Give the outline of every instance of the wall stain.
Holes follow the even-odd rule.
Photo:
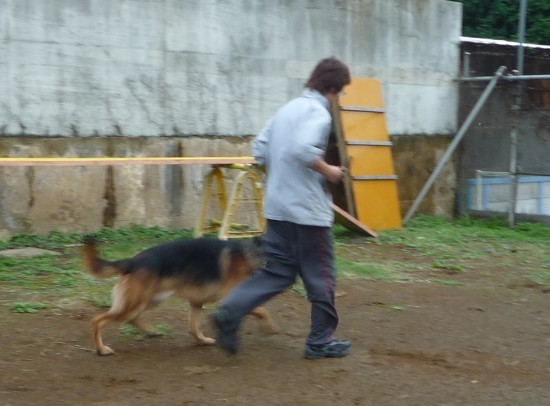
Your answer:
[[[106,171],[105,188],[103,197],[106,203],[103,212],[103,227],[114,227],[117,211],[117,204],[115,183],[114,176],[114,166],[108,166]],[[106,145],[106,156],[111,157],[116,156],[116,143],[112,139],[108,139]]]
[[[25,175],[26,175],[29,187],[29,208],[33,207],[35,202],[34,193],[34,188],[35,172],[33,167],[28,167],[26,172]]]
[[[116,197],[114,181],[114,173],[113,166],[108,166],[107,170],[104,195],[103,196],[106,202],[105,207],[103,211],[103,226],[108,227],[113,227],[116,216]]]

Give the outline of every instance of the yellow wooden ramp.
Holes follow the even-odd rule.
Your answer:
[[[333,111],[335,118],[335,134],[340,164],[349,166],[349,177],[344,183],[344,197],[339,205],[363,224],[374,230],[379,230],[401,228],[402,222],[397,189],[397,176],[395,175],[391,148],[393,144],[389,139],[386,125],[381,84],[377,79],[353,78],[352,83],[344,89],[346,94],[340,97],[339,105],[333,106]]]

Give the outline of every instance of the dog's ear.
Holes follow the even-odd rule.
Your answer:
[[[256,269],[261,267],[265,267],[267,262],[265,254],[264,245],[264,239],[260,236],[256,236],[251,239],[249,247],[249,258],[253,260],[252,266]]]

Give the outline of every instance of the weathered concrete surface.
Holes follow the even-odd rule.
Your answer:
[[[0,235],[8,236],[16,232],[46,233],[52,230],[83,232],[96,230],[102,227],[121,227],[137,224],[170,228],[193,228],[200,212],[204,178],[209,168],[202,165],[166,165],[162,166],[126,165],[125,166],[0,168]],[[182,138],[164,137],[147,138],[102,137],[98,138],[57,138],[25,139],[23,143],[13,138],[0,138],[0,155],[18,156],[12,152],[17,150],[20,156],[56,156],[72,148],[87,156],[242,156],[250,154],[249,138]],[[405,214],[451,141],[451,137],[392,137],[395,168],[399,177],[398,182],[401,210]],[[450,161],[420,207],[418,213],[452,214],[454,209],[455,162]],[[237,222],[243,222],[253,227],[254,207],[250,205],[241,208]],[[213,198],[208,217],[220,219],[218,206]],[[230,170],[227,174],[227,188],[231,187],[234,174]],[[253,196],[245,190],[245,197]]]
[[[449,134],[456,128],[457,94],[456,78],[459,66],[459,38],[461,31],[461,3],[440,0],[230,0],[225,1],[203,0],[53,0],[46,2],[27,0],[0,0],[0,135],[77,136],[110,135],[139,136],[177,135],[254,135],[278,106],[297,94],[317,59],[334,54],[350,64],[354,76],[379,78],[384,84],[389,132],[393,135],[416,134]]]
[[[391,137],[394,144],[392,151],[394,159],[395,170],[398,175],[397,183],[399,194],[401,213],[405,216],[434,169],[446,151],[452,139],[451,137],[433,137],[412,136],[408,137]],[[445,216],[453,215],[455,209],[456,177],[456,155],[453,155],[452,159],[447,163],[429,191],[416,212],[416,214],[433,214]]]
[[[169,228],[190,228],[194,226],[200,212],[204,177],[210,168],[203,165],[123,165],[117,166],[59,167],[0,167],[0,235],[22,232],[46,233],[52,230],[83,232],[96,230],[102,227],[121,227],[136,224]],[[136,138],[114,137],[82,138],[33,138],[17,139],[9,137],[0,137],[0,155],[13,157],[20,156],[130,156],[134,157],[187,156],[245,156],[250,154],[249,139],[231,137],[211,138],[140,137]],[[210,211],[213,217],[219,219],[218,205],[212,204]],[[230,188],[235,174],[227,171],[227,187]]]
[[[249,140],[284,102],[298,95],[316,60],[332,54],[349,63],[354,76],[379,78],[383,84],[388,131],[396,139],[404,135],[448,136],[456,130],[458,55],[462,4],[444,0],[119,0],[51,0],[45,3],[28,0],[0,0],[0,157],[137,156],[198,156],[249,155]],[[205,166],[128,166],[108,167],[50,168],[0,168],[0,237],[17,232],[86,231],[105,226],[118,227],[134,223],[162,227],[194,227],[199,209]],[[435,166],[433,159],[410,162],[407,153],[396,149],[395,156],[403,209],[418,192],[426,177],[418,177]],[[450,174],[446,185],[433,200],[434,205],[420,208],[447,214],[454,180]],[[436,152],[426,150],[426,157],[436,157]]]

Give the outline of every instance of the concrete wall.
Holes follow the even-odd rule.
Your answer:
[[[15,232],[24,232],[46,233],[52,230],[83,232],[96,230],[102,227],[123,227],[135,224],[168,228],[193,228],[200,212],[204,178],[210,168],[205,165],[119,165],[113,166],[55,167],[0,167],[0,238],[8,236]],[[231,137],[217,138],[191,137],[184,139],[176,137],[160,137],[153,139],[146,137],[125,138],[121,137],[35,138],[0,137],[0,157],[8,154],[13,157],[44,156],[52,157],[75,156],[103,157],[108,156],[154,157],[167,156],[240,156],[249,155],[249,144],[243,139],[237,142]],[[240,206],[241,212],[234,221],[249,224],[251,205]],[[213,199],[209,209],[209,219],[220,219],[218,199]],[[236,171],[226,170],[227,197]]]
[[[166,144],[181,143],[182,150],[189,151],[193,136],[202,136],[200,153],[212,155],[231,154],[237,150],[247,155],[249,138],[243,137],[232,151],[208,145],[213,136],[244,136],[256,134],[280,105],[298,94],[315,62],[325,56],[334,55],[349,63],[354,76],[379,78],[383,83],[389,133],[394,136],[411,135],[451,135],[456,129],[457,87],[453,80],[458,74],[461,3],[440,0],[47,0],[0,0],[0,139],[4,139],[2,156],[50,156],[49,139],[66,144],[60,156],[138,154],[151,156],[165,152]],[[0,169],[7,184],[2,184],[0,229],[32,231],[49,229],[48,219],[30,215],[29,208],[17,207],[17,221],[6,220],[12,213],[14,170]],[[67,199],[67,205],[78,205],[86,192],[82,191]],[[104,136],[110,136],[111,150],[92,146],[105,144]],[[143,168],[128,167],[137,180]],[[195,206],[198,199],[187,196],[189,206]],[[162,203],[159,216],[169,217]],[[146,137],[146,141],[132,142],[134,137]],[[143,217],[136,215],[135,222],[143,223]],[[73,210],[72,218],[79,218],[78,210]],[[157,199],[170,199],[161,192]],[[91,138],[92,142],[84,144],[83,138]],[[104,174],[98,173],[99,184]]]
[[[279,105],[296,95],[315,62],[323,56],[336,55],[351,65],[353,76],[380,78],[384,84],[390,133],[394,135],[413,134],[447,134],[455,130],[457,88],[452,81],[457,75],[459,38],[461,26],[461,7],[458,3],[438,0],[49,0],[0,0],[0,126],[2,135],[92,136],[99,135],[151,136],[181,134],[206,135],[232,135],[255,134]]]

